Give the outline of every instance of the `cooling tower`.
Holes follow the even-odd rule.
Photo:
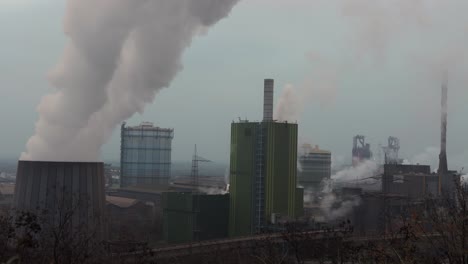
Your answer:
[[[18,161],[18,167],[16,181],[14,204],[17,211],[26,211],[35,213],[52,226],[57,225],[63,215],[72,214],[70,226],[84,228],[88,230],[91,228],[101,234],[105,231],[104,224],[105,197],[104,188],[104,165],[100,162],[52,162],[30,161]]]

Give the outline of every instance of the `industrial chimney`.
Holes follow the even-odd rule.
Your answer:
[[[439,193],[441,193],[444,182],[451,181],[448,179],[445,177],[449,177],[448,172],[447,155],[446,151],[447,137],[447,121],[448,109],[447,105],[448,87],[448,74],[446,71],[444,74],[441,92],[441,136],[439,160],[439,166],[438,170],[439,178]]]
[[[273,106],[274,86],[274,80],[272,79],[265,79],[264,82],[264,99],[263,116],[263,120],[264,122],[268,122],[273,121]]]

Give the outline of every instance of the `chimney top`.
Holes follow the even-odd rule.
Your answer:
[[[263,116],[263,121],[269,122],[273,121],[273,107],[274,87],[274,80],[272,79],[265,79],[264,82],[264,95]]]

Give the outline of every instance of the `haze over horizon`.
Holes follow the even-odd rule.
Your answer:
[[[375,153],[379,143],[385,144],[388,135],[401,138],[401,156],[415,162],[436,162],[439,142],[440,92],[442,70],[447,67],[450,73],[449,84],[448,158],[450,169],[459,169],[468,164],[468,142],[464,137],[468,130],[464,115],[468,110],[466,101],[468,79],[464,73],[468,70],[465,47],[468,39],[468,19],[464,14],[468,3],[456,0],[440,2],[436,1],[395,1],[389,4],[383,0],[328,1],[282,0],[244,0],[237,4],[228,17],[212,27],[202,36],[195,37],[183,56],[183,69],[168,88],[160,91],[152,104],[148,105],[143,114],[137,114],[127,121],[129,125],[136,125],[143,121],[154,122],[157,126],[174,128],[173,160],[190,160],[195,143],[201,155],[212,160],[228,163],[229,153],[230,123],[239,117],[251,120],[261,120],[263,78],[275,78],[275,104],[279,104],[285,86],[289,88],[293,105],[292,118],[298,120],[300,143],[307,142],[331,150],[334,155],[346,163],[350,158],[353,135],[365,134]],[[0,2],[0,28],[3,33],[0,68],[0,94],[4,99],[0,105],[0,120],[3,125],[0,146],[0,158],[14,158],[24,151],[27,140],[34,132],[34,125],[38,118],[36,107],[43,96],[53,91],[45,76],[56,64],[66,44],[62,23],[65,7],[63,1],[4,0]],[[103,148],[103,159],[108,160],[119,160],[119,131],[115,130],[110,140]]]

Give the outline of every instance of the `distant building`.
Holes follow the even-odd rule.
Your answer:
[[[15,184],[4,183],[0,183],[0,216],[3,211],[5,212],[9,210],[13,204],[14,194]]]
[[[320,149],[317,145],[313,148],[307,144],[303,146],[304,152],[299,158],[299,162],[300,168],[298,175],[298,183],[306,189],[318,190],[321,188],[321,184],[323,180],[330,179],[331,175],[331,152]]]
[[[124,122],[121,128],[121,187],[140,185],[167,185],[171,174],[171,146],[174,133],[173,129],[169,129],[154,127],[152,123],[144,122],[138,126],[130,127],[126,127]]]
[[[430,195],[435,197],[438,193],[438,175],[431,173],[429,165],[411,165],[389,164],[384,164],[384,172],[382,180],[382,191],[384,194],[401,195],[414,199],[423,199]]]
[[[294,219],[302,214],[303,202],[303,189],[296,188],[297,166],[297,145],[298,125],[285,122],[277,122],[272,120],[273,94],[273,80],[267,79],[265,85],[264,122],[256,122],[240,121],[231,125],[230,187],[230,208],[229,231],[230,236],[238,236],[254,234],[260,232],[277,217]]]
[[[163,236],[165,241],[169,243],[179,243],[204,240],[226,238],[228,234],[229,204],[229,195],[210,195],[198,193],[185,192],[168,192],[163,194]]]

